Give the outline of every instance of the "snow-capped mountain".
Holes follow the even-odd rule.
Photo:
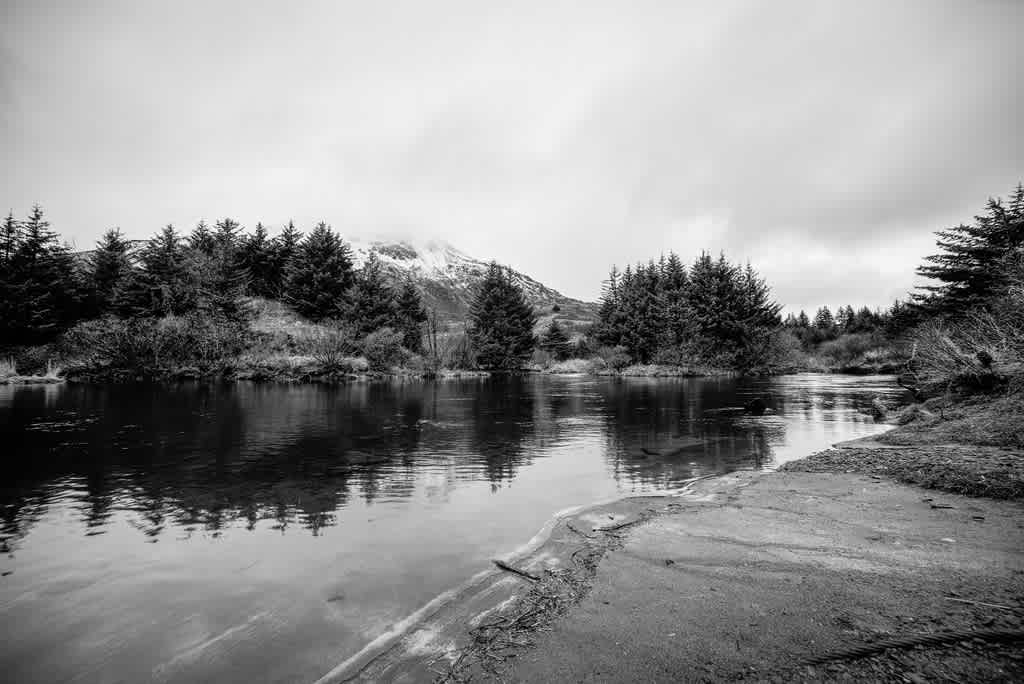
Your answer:
[[[464,320],[477,285],[485,275],[490,263],[469,256],[446,242],[435,240],[415,241],[409,240],[389,241],[353,239],[345,238],[352,248],[356,265],[361,266],[372,252],[376,252],[388,274],[397,281],[410,277],[422,292],[425,305],[436,310],[440,316],[450,320]],[[556,312],[558,319],[568,322],[589,322],[596,319],[596,305],[567,297],[525,274],[512,269],[513,279],[523,290],[528,300],[541,315]]]

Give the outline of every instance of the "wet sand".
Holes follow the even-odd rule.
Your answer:
[[[701,480],[679,495],[628,499],[571,512],[551,523],[549,537],[521,557],[509,559],[514,566],[551,580],[543,592],[529,579],[495,569],[428,614],[413,629],[333,670],[322,681],[368,680],[383,681],[475,680],[552,681],[710,681],[739,679],[886,679],[908,666],[926,673],[921,677],[950,676],[977,681],[1011,680],[1024,674],[1019,645],[989,647],[980,643],[969,654],[944,659],[926,651],[896,664],[878,658],[809,669],[800,665],[806,658],[891,636],[954,630],[1024,628],[1024,505],[939,493],[863,475],[787,472],[766,474],[742,473]],[[531,618],[517,625],[516,615]]]

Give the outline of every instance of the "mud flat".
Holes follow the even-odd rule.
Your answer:
[[[906,674],[911,682],[947,678],[971,681],[1018,681],[1024,678],[1021,637],[1024,630],[1024,507],[1019,502],[972,498],[893,483],[879,476],[844,473],[783,472],[766,474],[740,473],[698,481],[676,495],[633,498],[563,513],[507,564],[525,575],[493,568],[423,611],[403,627],[332,670],[321,681],[459,681],[496,679],[518,681],[659,681],[891,679]],[[846,648],[941,634],[953,643],[884,649],[864,657],[843,656]],[[809,660],[837,657],[811,666]]]

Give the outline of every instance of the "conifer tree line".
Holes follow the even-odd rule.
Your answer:
[[[892,328],[892,308],[888,311],[872,310],[865,306],[856,310],[850,305],[837,307],[834,314],[828,306],[819,307],[812,319],[802,309],[798,314],[788,313],[783,323],[783,327],[795,335],[805,349],[809,349],[820,343],[836,339],[843,335],[854,334],[888,334]],[[902,305],[898,302],[894,304],[894,310],[899,311]]]
[[[956,318],[981,310],[1006,320],[1018,320],[1008,289],[1024,287],[1024,187],[1019,184],[1007,199],[992,198],[973,223],[937,231],[939,252],[926,258],[916,272],[931,282],[885,312],[847,305],[788,315],[784,321],[764,279],[751,267],[703,252],[687,267],[676,253],[618,270],[613,266],[599,302],[598,320],[584,336],[571,340],[554,316],[535,334],[538,317],[510,270],[493,262],[478,285],[469,313],[464,341],[456,343],[456,355],[486,369],[521,369],[536,351],[555,361],[597,354],[613,368],[627,363],[685,365],[697,363],[741,370],[767,367],[787,336],[808,352],[818,347],[842,347],[854,355],[868,344],[891,343],[930,321]],[[87,262],[75,257],[52,229],[41,208],[35,205],[23,220],[9,213],[0,226],[0,349],[48,343],[80,321],[98,319],[144,321],[173,316],[225,322],[242,331],[244,295],[281,300],[309,320],[345,329],[362,339],[385,329],[407,350],[421,353],[426,312],[419,291],[411,281],[393,283],[375,252],[357,270],[350,246],[324,221],[304,235],[290,221],[275,237],[259,222],[250,233],[230,218],[200,223],[187,235],[168,225],[136,250],[117,228],[105,232]]]
[[[622,347],[635,362],[684,364],[694,362],[717,363],[740,369],[751,368],[763,362],[769,349],[770,336],[779,325],[780,305],[772,300],[767,284],[750,265],[743,266],[729,262],[723,253],[717,259],[703,252],[688,269],[674,252],[658,261],[626,267],[621,273],[613,266],[600,302],[599,320],[591,334],[596,342],[609,347]]]
[[[0,346],[42,343],[81,320],[108,315],[131,319],[196,314],[237,322],[241,317],[240,302],[244,294],[282,300],[313,321],[344,320],[362,336],[388,326],[400,334],[404,346],[415,353],[421,349],[420,325],[427,317],[418,291],[410,281],[397,286],[387,283],[375,253],[360,270],[354,267],[351,248],[323,221],[305,236],[290,222],[273,239],[259,222],[252,233],[245,233],[238,222],[226,217],[210,226],[203,220],[186,236],[169,224],[136,252],[117,228],[105,232],[87,263],[78,263],[45,219],[42,209],[36,205],[24,221],[9,213],[0,231]]]

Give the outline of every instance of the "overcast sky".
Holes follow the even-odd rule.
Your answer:
[[[251,228],[259,219],[275,230],[291,217],[304,229],[322,218],[344,234],[438,237],[481,259],[497,258],[574,297],[594,299],[609,268],[674,250],[688,261],[702,250],[725,250],[730,257],[754,262],[787,308],[888,303],[913,285],[913,268],[933,247],[933,230],[971,219],[990,195],[1006,195],[1024,175],[1024,1],[791,2],[509,2],[415,0],[407,2],[64,2],[5,0],[0,19],[0,103],[3,111],[0,204],[22,215],[39,201],[63,236],[85,249],[108,227],[119,226],[131,237],[147,237],[169,221],[187,232],[200,218],[235,217]]]

